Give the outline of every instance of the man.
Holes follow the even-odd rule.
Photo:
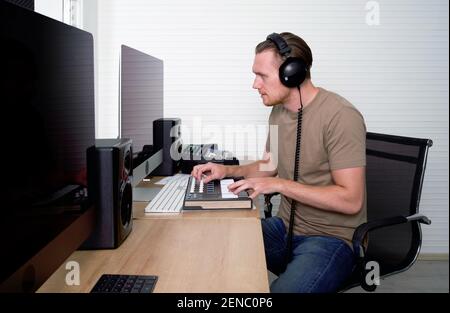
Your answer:
[[[210,180],[241,176],[246,178],[228,186],[236,194],[243,190],[248,190],[254,200],[259,194],[281,193],[281,200],[278,215],[261,221],[268,269],[279,276],[271,285],[271,292],[336,292],[352,272],[354,261],[351,239],[355,228],[366,220],[365,171],[365,139],[366,131],[363,117],[348,101],[336,94],[313,85],[311,78],[312,53],[307,44],[299,37],[291,33],[271,34],[267,40],[257,45],[253,67],[255,77],[253,88],[258,90],[265,106],[272,107],[269,124],[278,126],[278,138],[268,138],[264,160],[241,166],[224,166],[210,163],[196,166],[191,174],[206,183]],[[280,67],[284,70],[288,58],[296,58],[305,64],[305,75],[299,82],[299,86],[289,87],[284,83]],[[271,140],[278,140],[278,163],[270,170],[266,170],[269,163],[275,160],[269,149],[273,144]],[[293,234],[291,239],[288,233],[291,227]],[[289,226],[291,217],[294,225]]]

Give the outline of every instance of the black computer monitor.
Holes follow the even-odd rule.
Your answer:
[[[35,291],[89,235],[93,228],[95,215],[86,192],[86,149],[95,144],[93,39],[91,34],[31,11],[0,0],[0,131],[2,150],[1,156],[2,174],[0,189],[0,291]]]
[[[133,143],[134,158],[133,159],[133,187],[137,186],[141,180],[147,176],[163,162],[162,150],[156,151],[149,146],[153,146],[153,121],[163,117],[164,79],[163,61],[157,58],[122,44],[121,50],[120,65],[120,138],[131,138]]]

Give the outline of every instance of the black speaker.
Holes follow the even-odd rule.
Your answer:
[[[87,153],[88,189],[88,194],[91,200],[95,203],[96,215],[97,215],[95,228],[92,234],[82,245],[80,249],[106,249],[117,248],[126,238],[132,230],[132,157],[132,143],[131,139],[99,139],[94,146],[88,148]]]
[[[152,173],[152,175],[159,176],[171,176],[177,173],[179,169],[179,162],[181,158],[181,149],[182,145],[181,138],[181,119],[177,118],[161,118],[163,119],[158,119],[153,122],[153,140],[154,152],[162,149],[163,155],[163,159],[162,164],[155,169]]]

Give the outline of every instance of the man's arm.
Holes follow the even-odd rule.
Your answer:
[[[247,178],[254,177],[272,177],[277,175],[277,167],[272,158],[270,153],[264,152],[263,159],[249,164],[236,166],[227,166],[228,176],[233,177],[243,177]]]
[[[203,179],[204,183],[207,183],[212,180],[217,179],[221,179],[225,177],[243,177],[247,178],[254,177],[271,177],[277,175],[277,170],[276,165],[273,161],[269,153],[265,152],[262,160],[257,161],[249,164],[235,166],[237,165],[227,166],[213,163],[209,163],[195,166],[191,174],[193,176],[198,180],[202,179],[202,175],[206,175]]]
[[[302,203],[324,210],[337,212],[345,214],[357,214],[361,209],[363,205],[365,190],[365,167],[353,168],[335,170],[331,172],[333,179],[335,185],[325,186],[313,186],[301,184],[297,182],[286,180],[283,185],[284,190],[283,194],[289,198],[293,198]]]
[[[357,214],[361,209],[363,205],[365,190],[365,167],[351,168],[331,171],[333,177],[334,185],[326,186],[312,186],[303,184],[289,180],[277,178],[251,178],[239,181],[229,186],[229,189],[236,194],[247,189],[254,190],[250,197],[255,198],[258,194],[263,193],[263,194],[277,192],[281,193],[287,197],[292,198],[299,202],[319,209],[347,214]]]

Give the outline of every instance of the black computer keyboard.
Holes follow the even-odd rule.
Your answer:
[[[94,287],[91,291],[91,293],[151,293],[155,286],[158,278],[157,276],[143,275],[130,275],[108,274],[104,274],[99,279]]]

